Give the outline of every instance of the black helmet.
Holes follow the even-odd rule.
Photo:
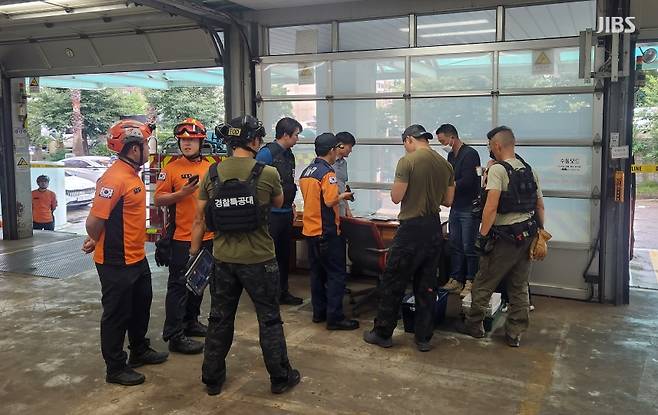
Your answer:
[[[256,118],[250,115],[244,115],[233,119],[229,122],[218,126],[215,128],[215,132],[218,137],[222,137],[225,143],[230,147],[244,147],[256,137],[264,137],[266,134],[265,130],[261,122]]]
[[[50,180],[48,176],[46,175],[41,175],[37,177],[36,182],[45,181],[49,182]]]

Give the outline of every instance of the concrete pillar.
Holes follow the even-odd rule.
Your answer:
[[[10,90],[11,94],[12,130],[14,149],[15,189],[16,205],[17,237],[21,239],[33,237],[32,224],[31,174],[30,169],[29,138],[27,132],[27,95],[24,77],[10,80],[11,86]]]

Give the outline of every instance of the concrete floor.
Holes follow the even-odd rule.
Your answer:
[[[100,287],[94,270],[73,278],[60,280],[5,274],[0,276],[0,414],[197,414],[214,413],[237,414],[470,414],[658,414],[658,334],[658,292],[645,290],[632,291],[630,307],[617,307],[541,297],[534,298],[537,309],[531,315],[531,327],[519,350],[505,346],[500,329],[487,339],[477,340],[449,331],[437,331],[433,341],[435,350],[422,354],[414,349],[412,336],[398,330],[394,336],[395,348],[385,350],[362,343],[361,332],[328,332],[320,325],[312,324],[308,305],[282,308],[291,362],[303,375],[302,384],[286,395],[272,396],[258,345],[256,320],[250,300],[243,296],[236,322],[236,336],[229,360],[228,382],[220,396],[208,397],[200,381],[201,356],[172,355],[167,363],[139,369],[148,376],[145,384],[129,388],[106,384],[99,347]],[[161,339],[166,279],[164,270],[153,267],[154,298],[150,335],[156,349],[166,349]],[[309,296],[307,276],[301,275],[292,277],[293,292]],[[372,316],[363,316],[362,326],[370,328]],[[203,311],[207,313],[208,299],[204,300]]]

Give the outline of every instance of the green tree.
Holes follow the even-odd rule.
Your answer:
[[[645,163],[650,162],[658,162],[658,71],[645,71],[646,79],[646,84],[636,92],[636,105],[634,118],[633,145],[633,152],[637,157],[637,161]]]
[[[140,89],[105,89],[103,90],[81,90],[81,111],[83,118],[83,140],[87,141],[88,147],[95,153],[104,151],[104,137],[109,127],[123,115],[145,114],[146,110],[146,102],[143,93]],[[55,137],[61,137],[71,125],[71,118],[73,114],[70,90],[44,87],[41,92],[30,97],[28,101],[28,133],[33,144],[38,145],[46,144]]]
[[[224,100],[223,87],[178,87],[165,90],[146,90],[145,95],[148,105],[152,107],[157,115],[157,135],[159,143],[163,145],[169,141],[173,140],[173,127],[179,122],[186,118],[191,117],[199,119],[209,131],[224,120]]]

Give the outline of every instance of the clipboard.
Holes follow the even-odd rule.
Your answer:
[[[209,281],[210,276],[212,275],[214,263],[214,257],[205,249],[201,249],[201,251],[197,254],[185,275],[186,285],[188,289],[198,296],[202,295]]]

